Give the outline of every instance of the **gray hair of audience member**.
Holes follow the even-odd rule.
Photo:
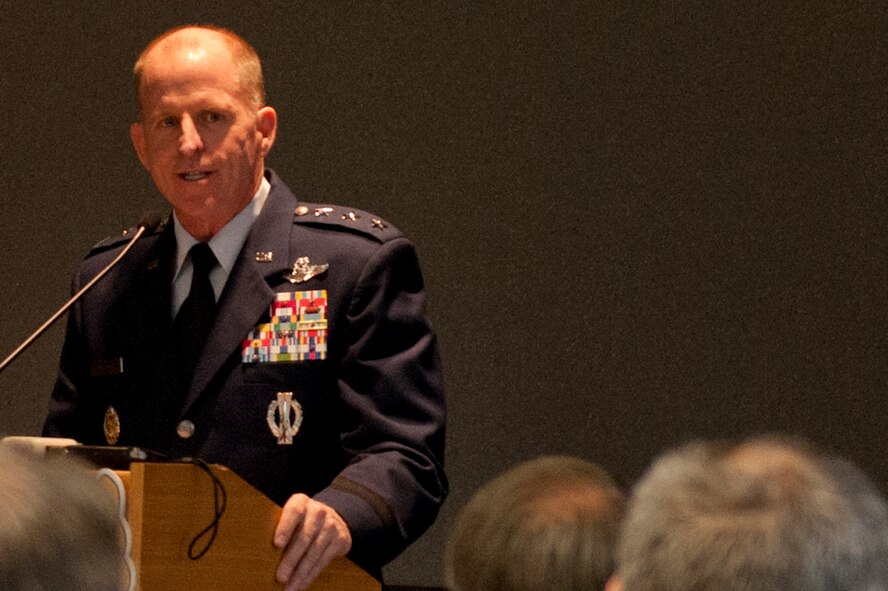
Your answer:
[[[629,591],[721,591],[744,590],[769,591],[855,591],[888,589],[888,511],[885,500],[863,473],[846,460],[823,454],[805,443],[776,437],[758,437],[736,445],[694,443],[667,454],[657,460],[633,491],[617,551],[617,587]]]
[[[625,496],[610,475],[598,466],[573,457],[547,456],[524,463],[502,474],[482,487],[462,510],[451,532],[445,555],[445,573],[448,587],[453,591],[587,591],[603,588],[613,569],[613,554],[620,521],[625,507]]]
[[[80,463],[62,456],[45,456],[10,446],[2,446],[0,450],[0,589],[7,591],[120,591],[124,565],[117,513],[111,495],[102,489],[97,479]]]

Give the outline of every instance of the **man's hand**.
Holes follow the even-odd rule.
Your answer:
[[[314,500],[303,494],[295,494],[289,498],[285,505],[274,535],[274,546],[285,550],[276,572],[276,578],[279,583],[285,584],[285,591],[302,591],[308,587],[328,564],[336,557],[345,555],[350,551],[352,543],[351,533],[341,516],[329,506]]]

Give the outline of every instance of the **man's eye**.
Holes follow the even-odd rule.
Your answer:
[[[212,112],[210,112],[206,114],[206,120],[209,122],[217,122],[222,120],[222,115],[218,113]]]
[[[159,127],[168,128],[174,127],[178,125],[178,119],[171,117],[162,119],[159,124],[161,126]]]

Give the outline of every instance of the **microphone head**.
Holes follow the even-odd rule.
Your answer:
[[[155,211],[156,212],[147,212],[143,214],[136,227],[143,227],[148,232],[154,231],[164,220],[165,216]]]

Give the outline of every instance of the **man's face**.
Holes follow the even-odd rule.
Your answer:
[[[236,78],[236,69],[227,47],[215,37],[208,35],[207,40],[199,46],[158,47],[152,50],[143,72],[139,97],[143,119],[131,127],[131,135],[137,154],[160,191],[172,205],[184,227],[199,240],[207,240],[238,213],[252,198],[263,174],[264,158],[273,144],[276,126],[276,115],[270,107],[256,109],[247,98]]]

